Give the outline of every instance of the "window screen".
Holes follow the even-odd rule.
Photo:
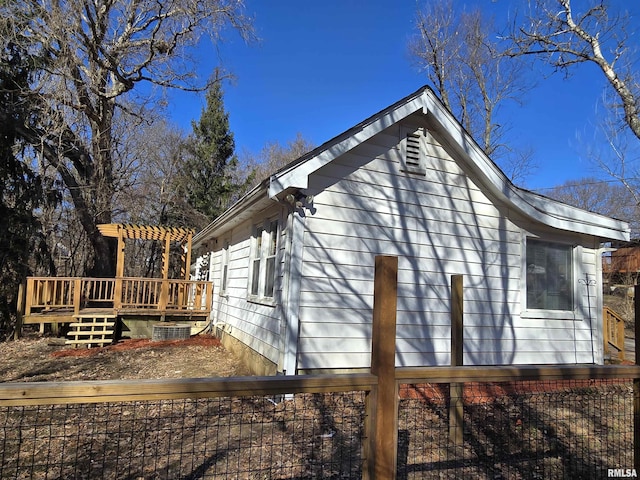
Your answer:
[[[572,246],[527,239],[526,256],[527,267],[526,275],[527,309],[562,310],[573,310],[573,283],[572,260]]]

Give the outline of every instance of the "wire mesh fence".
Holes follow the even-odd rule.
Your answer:
[[[373,416],[366,390],[345,392],[289,394],[285,397],[234,395],[194,399],[111,401],[60,404],[52,395],[50,405],[0,406],[0,478],[5,479],[317,479],[359,479],[366,475],[364,453],[369,441],[364,426]],[[398,410],[387,414],[398,415],[397,478],[557,479],[606,478],[610,469],[633,468],[634,397],[632,380],[595,378],[591,379],[482,382],[466,382],[461,390],[452,389],[448,383],[401,384]],[[456,403],[455,391],[462,391],[462,439],[453,441],[450,406]],[[88,392],[106,386],[84,388]],[[377,432],[386,437],[395,432]],[[114,390],[129,383],[113,385]],[[52,394],[60,391],[54,384]]]
[[[463,435],[460,444],[451,440],[449,403],[453,400],[449,384],[400,385],[398,445],[398,479],[464,478],[469,479],[582,479],[607,478],[609,469],[633,468],[633,390],[631,381],[601,380],[529,381],[497,383],[465,383],[463,390]]]
[[[260,396],[35,406],[0,407],[0,478],[5,479],[227,479],[361,478],[361,458],[364,418],[364,392],[297,394],[287,399]]]

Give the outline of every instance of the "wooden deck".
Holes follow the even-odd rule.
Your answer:
[[[73,323],[78,316],[87,314],[122,317],[127,316],[142,316],[159,318],[174,317],[204,319],[210,314],[213,289],[213,282],[172,279],[167,280],[130,277],[109,279],[65,277],[28,277],[21,324]]]

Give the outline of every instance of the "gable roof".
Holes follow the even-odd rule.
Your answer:
[[[629,240],[629,225],[625,222],[584,210],[515,186],[479,146],[445,107],[429,87],[423,87],[309,152],[276,172],[257,186],[213,222],[194,237],[194,245],[201,243],[204,239],[229,226],[228,222],[241,222],[269,204],[269,199],[277,201],[290,189],[307,189],[309,182],[309,176],[325,165],[392,125],[417,112],[429,116],[436,130],[446,141],[447,145],[457,152],[456,160],[463,162],[479,182],[497,199],[523,215],[548,226],[562,230],[597,236],[602,239]]]

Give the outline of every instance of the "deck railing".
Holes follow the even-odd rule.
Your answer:
[[[25,308],[25,318],[32,314],[60,310],[71,310],[75,313],[86,307],[111,307],[118,310],[152,309],[162,311],[192,311],[206,313],[210,312],[213,287],[212,282],[175,279],[162,279],[127,277],[111,279],[101,278],[55,277],[28,277],[27,282]]]

